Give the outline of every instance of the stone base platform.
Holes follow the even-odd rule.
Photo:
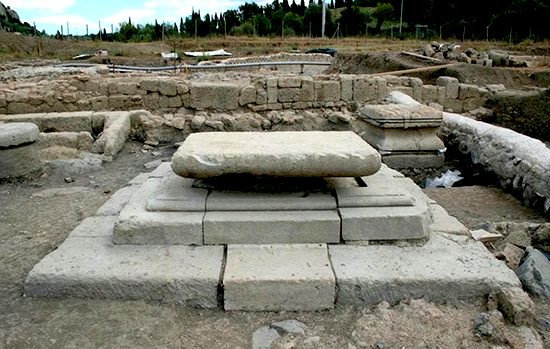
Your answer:
[[[115,232],[125,210],[135,204],[135,198],[140,197],[141,209],[146,210],[148,195],[140,194],[140,189],[159,182],[172,171],[164,164],[150,174],[143,174],[130,181],[129,186],[115,193],[94,216],[86,219],[71,233],[64,243],[35,266],[29,274],[25,284],[25,296],[150,300],[203,308],[223,307],[227,310],[268,311],[303,311],[329,309],[337,304],[352,305],[367,305],[385,301],[393,303],[406,299],[425,297],[436,302],[451,302],[481,298],[502,288],[520,286],[519,280],[505,264],[495,259],[483,245],[469,238],[467,229],[426,196],[411,180],[384,166],[378,174],[361,179],[367,187],[357,188],[352,179],[336,179],[334,184],[340,186],[338,204],[353,209],[358,205],[407,209],[415,208],[423,211],[431,218],[425,220],[427,237],[421,247],[418,243],[379,244],[369,238],[359,225],[352,233],[359,234],[358,241],[327,243],[243,245],[239,244],[191,246],[169,244],[171,238],[181,235],[176,221],[173,225],[173,235],[147,234],[144,226],[142,236],[158,241],[157,245],[114,244]],[[185,212],[162,212],[177,217]],[[369,186],[378,190],[365,191]],[[322,208],[331,207],[326,201]],[[218,207],[224,207],[222,199]],[[407,224],[403,214],[403,225]]]

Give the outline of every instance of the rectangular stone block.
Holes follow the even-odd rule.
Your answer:
[[[189,107],[199,109],[207,109],[230,110],[237,109],[239,105],[239,95],[241,87],[240,85],[220,82],[193,82],[190,86],[190,92]]]
[[[213,191],[208,197],[206,204],[207,211],[290,211],[327,210],[334,210],[337,208],[335,198],[328,193],[317,193],[291,192],[269,193],[221,191]]]
[[[224,291],[224,310],[267,311],[313,311],[333,308],[335,299],[335,278],[328,259],[327,248],[326,244],[306,244],[302,245],[228,245],[227,262],[223,279]]]
[[[116,244],[151,245],[199,245],[203,244],[202,227],[204,212],[151,212],[147,211],[147,201],[151,194],[153,194],[162,180],[153,178],[145,182],[128,203],[126,207],[122,210],[116,223],[113,235],[113,242]]]
[[[314,81],[315,91],[315,101],[320,102],[336,102],[340,101],[341,96],[340,85],[340,81]]]
[[[302,77],[302,89],[300,97],[300,102],[313,102],[315,98],[315,93],[314,82],[312,78],[310,77]]]
[[[200,308],[216,308],[223,256],[223,246],[203,246],[199,247],[183,246],[114,246],[107,235],[102,237],[79,237],[69,238],[57,249],[48,255],[31,270],[25,284],[25,296],[68,297],[103,299],[115,299],[156,301]]]
[[[353,90],[353,101],[362,103],[364,102],[377,100],[379,96],[378,95],[377,83],[374,78],[359,78],[354,81]]]
[[[206,198],[208,194],[208,190],[199,188],[193,188],[192,186],[195,180],[181,177],[171,173],[164,178],[155,191],[149,197],[147,201],[147,211],[157,211],[176,212],[180,211],[187,212],[189,211],[204,212],[206,207]]]
[[[278,91],[278,101],[281,102],[295,102],[299,101],[300,97],[301,89],[299,88],[280,88]]]
[[[171,162],[162,162],[157,168],[148,174],[148,177],[153,178],[161,178],[165,177],[174,173],[171,166]]]
[[[347,102],[349,102],[353,100],[353,78],[350,76],[345,76],[345,75],[341,77],[341,100]]]
[[[120,189],[113,194],[96,212],[96,216],[114,216],[119,214],[126,205],[130,199],[135,193],[138,189],[140,185],[131,185]],[[147,177],[143,180],[145,181]]]
[[[384,301],[394,304],[402,300],[426,297],[433,302],[456,302],[462,300],[484,299],[487,294],[504,287],[519,285],[519,281],[512,270],[496,259],[492,255],[482,244],[465,238],[461,241],[446,238],[436,234],[432,234],[429,241],[423,246],[402,247],[387,245],[375,245],[363,246],[341,245],[329,246],[329,253],[336,277],[338,286],[338,304],[361,306],[377,304]]]
[[[454,217],[450,216],[445,210],[444,208],[437,204],[430,204],[429,207],[430,213],[432,217],[433,222],[430,226],[431,231],[435,232],[469,236],[470,234],[469,230],[461,223]]]
[[[297,88],[301,87],[301,81],[300,77],[280,77],[278,80],[278,87],[283,88]]]
[[[334,209],[333,211],[243,211],[207,212],[204,218],[204,244],[255,244],[322,243],[338,243],[340,239],[340,218]]]
[[[342,220],[342,239],[346,241],[392,240],[422,239],[426,237],[429,231],[427,222],[425,217],[426,213],[419,207],[415,206],[402,206],[400,207],[372,207],[350,208],[339,208],[340,215]]]

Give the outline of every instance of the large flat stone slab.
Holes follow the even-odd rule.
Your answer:
[[[227,211],[207,212],[204,219],[204,244],[278,244],[307,243],[338,243],[340,239],[340,218],[335,209],[331,211]]]
[[[113,243],[118,244],[161,245],[173,245],[177,244],[186,245],[200,245],[203,243],[202,226],[204,212],[151,212],[147,210],[147,202],[150,196],[155,193],[163,179],[155,178],[151,178],[146,181],[129,201],[125,208],[121,211],[115,226],[113,237]]]
[[[25,296],[125,299],[150,300],[203,308],[217,308],[217,289],[219,284],[224,252],[222,246],[162,246],[112,245],[110,235],[112,233],[114,220],[109,220],[110,224],[97,224],[94,230],[90,230],[91,224],[95,223],[94,218],[84,221],[71,235],[58,249],[48,255],[32,269],[25,283]]]
[[[373,246],[333,245],[329,247],[330,256],[338,284],[338,303],[357,306],[377,304],[383,301],[394,303],[407,299],[414,299],[426,297],[431,301],[440,302],[479,299],[496,290],[508,287],[521,287],[519,281],[515,275],[503,262],[499,261],[480,243],[457,236],[453,238],[433,233],[428,243],[421,247],[401,247],[385,245]]]
[[[380,169],[380,154],[353,132],[210,132],[191,134],[175,153],[172,160],[172,167],[175,173],[183,177],[206,178],[230,174],[249,174],[257,176],[300,177],[357,177],[373,174]]]
[[[398,187],[340,187],[335,189],[338,201],[338,207],[380,207],[403,206],[414,206],[414,200],[410,194],[404,190]]]
[[[435,109],[421,105],[387,104],[385,105],[367,105],[360,109],[358,113],[359,117],[365,121],[380,128],[424,128],[428,127],[435,128],[439,127],[443,121],[443,113]]]
[[[321,310],[333,308],[334,304],[336,288],[334,275],[329,261],[326,244],[306,244],[302,245],[228,245],[227,260],[223,279],[224,293],[224,309],[229,310],[272,311],[308,311]]]

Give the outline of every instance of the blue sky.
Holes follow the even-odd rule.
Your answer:
[[[187,0],[140,0],[136,1],[124,0],[0,0],[5,6],[9,6],[17,12],[23,22],[35,23],[39,30],[45,30],[49,34],[55,34],[62,24],[65,35],[68,21],[70,33],[81,35],[86,34],[86,24],[88,24],[90,33],[96,33],[99,29],[99,21],[101,21],[101,26],[109,32],[112,23],[116,29],[120,22],[127,21],[128,17],[132,17],[132,22],[141,24],[154,23],[155,18],[160,22],[179,23],[180,16],[184,18],[190,14],[193,7],[197,10],[201,9],[201,15],[217,12],[224,12],[228,9],[236,8],[246,0],[203,0],[199,1]],[[255,2],[262,4],[268,2],[261,0],[248,0],[248,2]]]

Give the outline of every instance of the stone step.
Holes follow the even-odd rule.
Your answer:
[[[223,279],[224,291],[224,310],[273,311],[312,311],[330,309],[334,307],[336,287],[334,274],[329,262],[327,246],[323,244],[304,244],[300,245],[228,245],[227,260]]]
[[[72,232],[70,237],[57,249],[48,255],[30,271],[25,284],[25,296],[97,298],[151,300],[203,308],[216,308],[218,303],[218,288],[224,255],[223,246],[159,246],[113,245],[111,241],[115,217],[102,216],[86,219]]]

